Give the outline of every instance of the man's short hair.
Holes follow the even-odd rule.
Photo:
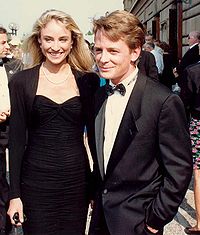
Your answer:
[[[144,47],[145,47],[149,48],[154,49],[155,47],[154,43],[148,42],[147,41],[144,45]]]
[[[132,14],[122,10],[117,10],[105,16],[103,16],[98,19],[93,21],[93,31],[95,35],[98,30],[103,30],[106,36],[112,41],[117,41],[121,39],[124,40],[130,49],[134,49],[140,47],[141,49],[144,42],[145,30],[145,29],[143,25],[139,20],[137,17]]]
[[[0,34],[7,34],[7,30],[3,27],[0,26]]]

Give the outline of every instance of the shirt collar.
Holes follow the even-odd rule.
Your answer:
[[[120,82],[122,84],[126,87],[132,83],[137,77],[138,71],[139,71],[137,65],[135,69],[133,72],[134,73],[132,73],[126,78]],[[110,79],[109,84],[112,86],[116,86],[115,83],[114,85]]]
[[[191,44],[190,49],[197,45],[199,43],[196,43],[192,45]]]

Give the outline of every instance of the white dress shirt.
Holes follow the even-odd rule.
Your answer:
[[[3,111],[4,112],[10,111],[10,101],[8,85],[8,80],[6,71],[4,66],[0,66],[0,115]]]
[[[124,80],[121,83],[125,86],[126,90],[126,92],[124,96],[123,96],[118,92],[117,91],[113,94],[109,96],[108,97],[105,110],[105,119],[104,140],[104,165],[105,173],[107,168],[108,163],[111,153],[120,124],[127,105],[129,99],[137,78],[138,73],[138,69],[137,66],[133,73]],[[115,86],[111,81],[110,82],[110,86]]]
[[[161,74],[162,74],[164,68],[163,55],[154,49],[154,50],[151,51],[151,52],[154,56],[155,57],[156,65],[158,69],[158,73]]]

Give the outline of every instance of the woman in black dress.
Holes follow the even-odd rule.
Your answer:
[[[54,10],[46,11],[36,22],[31,35],[27,40],[27,50],[32,57],[32,67],[17,74],[10,84],[11,102],[12,112],[10,122],[10,194],[11,199],[8,213],[14,225],[13,214],[19,212],[19,226],[23,224],[24,234],[33,235],[83,235],[85,231],[89,197],[88,189],[90,178],[90,167],[83,139],[84,127],[87,127],[88,138],[91,152],[94,153],[93,144],[93,110],[94,94],[99,85],[99,79],[97,75],[91,72],[93,63],[90,53],[86,48],[83,36],[78,27],[71,17],[63,12]],[[27,218],[25,222],[23,218],[24,213]]]

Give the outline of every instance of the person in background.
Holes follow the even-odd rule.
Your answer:
[[[22,61],[22,53],[21,42],[15,38],[13,38],[9,43],[10,48],[9,53],[4,60],[4,65],[7,72],[9,82],[11,78],[16,72],[23,70],[24,66],[23,62]]]
[[[188,43],[189,47],[189,48],[184,55],[181,60],[178,66],[174,68],[173,73],[174,71],[175,76],[177,77],[177,81],[179,86],[182,87],[183,76],[183,72],[186,67],[193,64],[197,63],[200,60],[199,49],[198,45],[200,41],[200,32],[196,31],[191,31],[193,32],[190,32],[187,38]]]
[[[159,45],[160,40],[156,39],[154,39],[152,34],[146,34],[145,37],[145,43],[153,43],[154,45],[154,49],[162,55],[163,53],[162,47],[161,49]]]
[[[200,234],[200,147],[200,92],[200,62],[189,66],[184,70],[183,75],[184,85],[181,90],[180,95],[183,101],[188,112],[190,117],[189,121],[190,125],[190,130],[192,145],[193,161],[194,183],[194,198],[196,213],[196,225],[193,227],[189,227],[185,228],[185,233],[190,234]]]
[[[138,61],[138,65],[137,65],[140,72],[149,77],[155,80],[155,81],[159,81],[158,71],[158,67],[157,69],[155,58],[153,54],[147,51],[143,50],[142,50]]]
[[[153,54],[155,58],[156,64],[158,70],[159,78],[159,80],[161,76],[164,68],[163,55],[164,54],[159,53],[156,49],[155,51],[155,47],[154,43],[153,43],[147,42],[149,43],[145,43],[143,46],[143,48],[144,50],[149,52]]]
[[[10,229],[9,223],[6,219],[6,215],[8,200],[8,191],[9,187],[6,176],[6,149],[8,146],[8,120],[10,113],[10,103],[8,86],[8,82],[10,75],[9,71],[10,71],[5,65],[5,63],[9,60],[5,57],[10,53],[10,48],[8,42],[7,31],[4,27],[0,27],[0,235],[8,234]]]
[[[140,55],[144,39],[144,28],[141,22],[132,14],[125,11],[115,11],[94,21],[95,49],[95,57],[99,70],[100,76],[105,78],[109,81],[109,85],[100,88],[95,95],[95,111],[96,115],[95,124],[95,129],[97,156],[94,160],[94,176],[96,189],[89,234],[94,235],[132,235],[163,234],[163,227],[171,221],[176,214],[186,192],[192,176],[192,159],[190,137],[183,104],[180,98],[160,83],[156,82],[139,72],[136,63]]]
[[[170,52],[170,47],[166,42],[162,42],[159,44],[163,52],[163,58],[164,68],[162,73],[160,77],[160,82],[166,86],[171,90],[172,90],[172,86],[176,84],[176,79],[174,75],[173,70],[174,66],[175,66],[173,62],[173,56]]]
[[[60,234],[81,235],[85,234],[85,230],[89,199],[90,170],[88,158],[83,137],[85,125],[91,153],[95,152],[94,139],[93,108],[94,94],[99,85],[99,78],[92,70],[93,60],[89,51],[86,47],[82,33],[70,15],[58,10],[48,10],[42,14],[35,23],[31,34],[25,43],[25,52],[30,53],[33,63],[31,68],[22,71],[15,75],[9,85],[10,91],[12,113],[10,119],[9,151],[10,181],[10,203],[8,212],[11,222],[15,224],[14,217],[15,213],[20,214],[16,226],[23,226],[24,235],[50,235]]]

